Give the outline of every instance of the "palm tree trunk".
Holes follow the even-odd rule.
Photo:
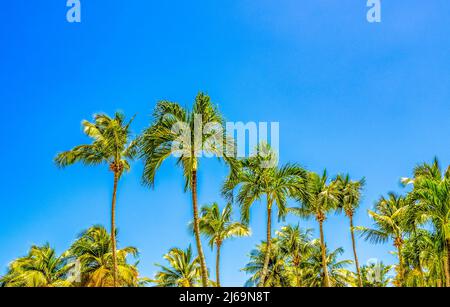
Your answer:
[[[221,287],[220,280],[220,255],[221,243],[219,242],[217,242],[216,247],[217,248],[216,255],[216,283],[217,287]]]
[[[192,183],[191,181],[192,189],[192,200],[194,216],[194,230],[196,243],[197,247],[197,251],[200,259],[201,267],[201,273],[202,283],[203,287],[208,287],[208,276],[205,258],[202,247],[200,238],[199,221],[198,213],[197,198],[197,171],[193,169],[192,176]]]
[[[115,233],[116,229],[115,224],[115,213],[116,199],[119,176],[118,172],[114,172],[114,183],[112,200],[111,217],[111,239],[113,267],[113,287],[117,287],[117,266],[116,247],[116,240]]]
[[[259,285],[259,287],[264,287],[265,283],[265,280],[268,273],[268,268],[270,259],[271,245],[271,207],[272,205],[270,201],[268,201],[267,214],[267,236],[266,247],[266,251],[263,269],[262,274]]]
[[[403,260],[401,244],[397,246],[399,258],[399,267],[398,271],[399,277],[399,287],[403,287],[404,285],[403,267]]]
[[[422,265],[420,257],[420,251],[418,255],[418,259],[417,270],[419,271],[420,279],[420,285],[421,287],[425,287],[426,282]],[[414,236],[417,236],[417,226],[415,222],[413,224],[413,232]],[[419,250],[416,243],[414,247],[415,250]],[[417,241],[413,241],[415,242],[417,243]]]
[[[297,287],[302,287],[302,276],[301,278],[300,274],[297,274],[296,278],[297,280]]]
[[[446,249],[447,255],[444,255],[444,260],[447,260],[445,261],[444,262],[444,266],[446,282],[446,287],[450,287],[450,240],[446,240]]]
[[[324,237],[323,226],[323,221],[321,220],[319,220],[320,236],[321,244],[322,264],[323,272],[324,276],[324,287],[330,287],[330,283],[329,278],[327,265],[326,254],[326,249]]]
[[[353,216],[351,215],[349,215],[350,223],[350,228],[352,243],[353,252],[354,254],[355,264],[357,272],[359,287],[363,287],[362,278],[359,263],[356,250],[356,246],[354,234],[353,225]]]
[[[302,277],[300,265],[302,260],[301,257],[300,253],[298,253],[295,258],[295,259],[294,263],[293,263],[296,270],[296,283],[297,287],[302,287]]]
[[[420,287],[425,287],[426,283],[425,277],[423,269],[420,258],[418,260],[419,264],[418,262],[418,267],[420,278]]]

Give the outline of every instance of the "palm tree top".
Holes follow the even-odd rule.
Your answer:
[[[217,203],[214,203],[210,206],[203,206],[201,210],[201,216],[199,222],[200,232],[202,233],[210,239],[209,244],[212,248],[214,244],[221,244],[225,240],[232,237],[239,237],[252,235],[249,227],[239,222],[232,222],[232,206],[229,202],[221,211]]]
[[[432,179],[441,180],[450,179],[450,164],[447,168],[443,173],[439,160],[435,156],[431,164],[427,163],[423,163],[416,166],[413,171],[413,178],[404,177],[400,179],[403,185],[414,184],[416,180],[421,179]]]
[[[328,174],[325,169],[321,175],[313,172],[309,172],[306,181],[306,193],[296,195],[296,199],[299,203],[299,207],[290,208],[289,211],[303,218],[308,218],[315,215],[317,219],[323,221],[327,212],[331,210],[336,209],[339,203],[339,199],[340,195],[338,185],[335,181],[329,182]]]
[[[294,163],[288,163],[278,167],[278,158],[276,154],[267,143],[262,143],[255,149],[256,154],[238,161],[240,166],[237,172],[229,175],[222,188],[222,194],[227,200],[234,201],[235,196],[234,194],[237,189],[236,200],[241,207],[241,218],[247,224],[249,220],[249,212],[251,205],[266,196],[269,208],[274,202],[277,206],[278,210],[278,218],[281,219],[287,214],[287,198],[302,193],[304,183],[307,173],[302,167]]]
[[[362,190],[365,185],[365,178],[355,181],[351,180],[350,175],[346,174],[347,175],[338,175],[334,180],[337,186],[339,193],[339,203],[337,207],[337,211],[344,211],[348,215],[353,215],[354,211],[359,207],[361,200],[362,194]]]
[[[361,231],[361,235],[371,242],[376,244],[379,243],[385,243],[389,238],[393,238],[395,240],[394,244],[397,245],[402,244],[402,235],[405,230],[405,218],[408,212],[409,206],[410,205],[406,197],[400,196],[393,192],[389,192],[387,197],[381,196],[375,206],[375,211],[367,210],[374,222],[374,229],[370,229],[366,227],[355,227],[356,230]]]
[[[80,234],[78,238],[71,246],[66,255],[72,259],[77,259],[82,264],[83,284],[87,286],[113,286],[113,258],[111,237],[107,230],[102,225],[95,225],[84,231]],[[126,260],[130,257],[137,259],[139,254],[137,248],[129,246],[117,250],[118,280],[119,284],[123,286],[137,286],[138,282],[138,272],[136,267],[138,263],[130,264]]]
[[[158,102],[153,115],[154,119],[152,125],[145,130],[141,138],[141,151],[140,155],[144,161],[144,168],[143,181],[145,185],[154,186],[156,172],[165,160],[173,155],[177,160],[177,164],[183,168],[185,180],[185,190],[190,189],[192,178],[192,172],[197,170],[199,157],[204,156],[222,158],[234,171],[237,166],[235,158],[235,147],[234,140],[225,134],[224,120],[217,107],[211,101],[209,96],[200,92],[195,99],[192,110],[187,109],[175,102],[163,101]]]
[[[63,255],[58,256],[53,248],[47,243],[42,246],[32,246],[26,256],[17,259],[10,264],[8,273],[4,276],[0,278],[0,285],[8,287],[67,287],[71,285],[66,276],[75,264],[68,262],[68,258]]]
[[[191,246],[191,245],[185,250],[178,248],[172,248],[168,253],[164,255],[164,259],[168,262],[168,266],[157,264],[156,265],[162,269],[156,274],[155,279],[151,281],[162,287],[190,287],[197,286],[200,280],[200,261],[199,257],[194,257]]]
[[[134,118],[125,123],[125,115],[117,111],[112,118],[105,114],[95,114],[93,123],[85,120],[82,123],[84,133],[92,140],[92,144],[85,144],[77,146],[70,150],[58,154],[55,159],[56,165],[62,168],[80,162],[86,165],[97,165],[105,163],[109,165],[112,170],[121,173],[130,169],[129,161],[133,159],[137,152],[137,140],[130,141],[131,135],[130,126]]]

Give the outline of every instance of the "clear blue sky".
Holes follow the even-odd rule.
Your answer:
[[[0,266],[3,273],[10,260],[26,253],[31,244],[51,243],[60,252],[67,248],[81,230],[98,223],[109,226],[109,219],[112,178],[106,167],[88,168],[76,165],[61,172],[51,162],[56,153],[86,141],[80,130],[81,119],[91,119],[92,113],[122,110],[130,116],[137,113],[133,131],[139,132],[148,125],[153,107],[159,99],[170,99],[190,106],[198,90],[207,91],[230,121],[279,121],[280,125],[282,162],[295,161],[317,172],[327,168],[331,174],[348,171],[355,178],[366,176],[367,183],[362,206],[356,217],[356,225],[370,224],[366,211],[380,195],[391,190],[400,191],[399,177],[409,175],[416,162],[430,161],[436,154],[444,164],[450,163],[450,20],[450,2],[446,0],[418,1],[383,1],[381,25],[366,22],[366,1],[231,0],[227,1],[162,1],[82,0],[82,24],[66,23],[65,0],[39,1],[15,0],[3,2],[0,7],[0,98],[2,106],[0,200]],[[121,181],[118,203],[119,244],[137,246],[141,252],[139,268],[143,275],[152,276],[156,270],[154,263],[162,261],[162,255],[174,246],[185,248],[194,241],[186,228],[192,214],[189,195],[183,193],[182,173],[170,161],[161,168],[154,191],[140,186],[141,162],[134,163],[132,172]],[[242,285],[248,276],[239,271],[248,260],[247,254],[264,236],[265,215],[263,206],[256,204],[252,211],[251,225],[254,236],[225,243],[223,250],[223,285]],[[220,200],[219,189],[226,172],[224,166],[212,160],[203,162],[199,180],[199,202],[203,204]],[[330,247],[345,247],[345,258],[352,258],[347,221],[343,216],[331,216],[326,223],[326,239]],[[390,244],[375,247],[359,240],[358,245],[362,264],[370,258],[381,259],[388,263],[396,262]],[[214,255],[206,247],[208,267],[214,267]],[[302,227],[314,227],[314,222],[301,222]],[[292,217],[287,220],[296,224],[299,219]]]

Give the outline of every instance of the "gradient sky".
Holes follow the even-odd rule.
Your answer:
[[[65,18],[65,0],[39,1],[15,0],[3,2],[0,7],[0,100],[2,105],[0,203],[0,272],[3,273],[11,260],[26,253],[30,245],[48,242],[60,252],[65,250],[82,230],[94,224],[109,225],[112,176],[106,167],[87,168],[79,165],[59,171],[51,161],[56,153],[87,141],[81,131],[80,122],[98,112],[112,113],[120,109],[130,116],[137,113],[133,128],[137,134],[149,124],[151,112],[158,100],[169,99],[189,107],[198,91],[207,91],[229,121],[280,121],[281,162],[295,161],[313,171],[348,172],[355,178],[366,177],[367,183],[361,208],[356,216],[355,225],[371,225],[366,212],[379,196],[392,190],[402,192],[398,179],[409,174],[417,162],[430,161],[436,154],[446,166],[450,161],[450,28],[448,0],[416,1],[383,1],[381,24],[369,24],[366,20],[366,1],[285,0],[173,1],[82,0],[82,24],[68,24]],[[191,215],[190,195],[183,193],[182,172],[169,160],[158,173],[155,191],[140,186],[142,163],[136,162],[120,184],[118,207],[119,246],[132,245],[140,249],[140,273],[152,277],[156,270],[155,265],[171,247],[185,248],[194,241],[187,228]],[[252,237],[226,242],[223,248],[222,275],[224,285],[242,286],[248,276],[239,270],[246,264],[250,250],[265,237],[265,207],[255,203],[251,213]],[[203,204],[215,201],[224,204],[219,195],[220,184],[227,172],[225,166],[211,159],[202,161],[199,177],[199,203]],[[330,248],[345,247],[343,258],[352,258],[347,218],[332,215],[325,223],[325,235]],[[392,244],[374,246],[359,240],[358,245],[361,263],[376,257],[388,263],[395,263]],[[289,217],[286,222],[301,223],[302,227],[315,227],[314,221],[300,221],[295,217]],[[208,267],[214,269],[214,255],[205,245]]]

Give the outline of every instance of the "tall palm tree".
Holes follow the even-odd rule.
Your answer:
[[[237,174],[231,174],[225,182],[222,191],[224,196],[233,199],[233,193],[237,188],[237,201],[241,207],[241,215],[242,219],[245,223],[249,223],[250,208],[256,201],[260,201],[265,197],[267,214],[266,247],[267,249],[262,273],[259,285],[261,287],[265,285],[265,278],[268,272],[271,248],[271,232],[272,208],[275,203],[277,207],[279,220],[287,214],[287,198],[295,194],[299,194],[303,193],[303,181],[306,176],[306,171],[299,166],[294,164],[287,164],[278,168],[278,157],[268,144],[262,143],[257,147],[255,155],[240,161],[241,167]]]
[[[446,280],[446,286],[450,288],[450,166],[442,173],[441,167],[436,157],[432,164],[425,163],[414,168],[414,179],[403,178],[402,182],[406,184],[410,183],[414,185],[411,195],[412,200],[416,202],[417,207],[416,212],[424,222],[431,221],[435,232],[442,245],[443,254],[442,259]]]
[[[339,201],[339,191],[336,182],[328,183],[328,178],[327,173],[325,170],[321,176],[312,172],[308,174],[308,178],[306,184],[306,189],[307,193],[302,193],[296,196],[299,206],[295,208],[290,208],[291,212],[301,217],[308,218],[314,215],[319,225],[320,235],[320,241],[324,284],[325,288],[330,286],[329,274],[327,266],[326,246],[324,237],[323,224],[326,219],[326,214],[332,210],[336,209]]]
[[[348,174],[344,176],[339,175],[336,179],[339,191],[339,200],[338,211],[343,211],[349,219],[350,225],[350,231],[353,251],[358,281],[359,286],[363,288],[363,285],[359,263],[356,250],[356,244],[355,240],[354,231],[353,218],[356,211],[360,204],[361,196],[361,192],[364,186],[365,182],[364,178],[358,181],[354,181],[350,180],[350,176]]]
[[[16,259],[9,266],[8,274],[0,278],[0,285],[4,287],[67,287],[71,286],[71,282],[67,279],[69,271],[73,268],[73,266],[64,255],[58,256],[53,248],[52,248],[47,244],[43,246],[32,246],[27,256]]]
[[[114,117],[112,118],[105,114],[96,114],[92,123],[86,120],[82,122],[85,134],[92,139],[92,143],[77,146],[68,151],[60,153],[55,157],[55,163],[61,168],[80,162],[86,165],[92,165],[107,164],[114,177],[111,210],[111,237],[113,260],[113,273],[114,281],[113,285],[117,287],[117,264],[115,231],[116,231],[115,221],[116,207],[116,199],[118,183],[123,173],[130,170],[130,160],[132,160],[137,152],[137,144],[136,140],[130,141],[130,126],[133,119],[125,123],[125,117],[122,113],[116,112]]]
[[[304,286],[303,283],[304,276],[303,275],[304,271],[302,268],[302,263],[308,258],[311,253],[313,249],[314,245],[311,240],[312,233],[312,229],[303,230],[298,225],[294,226],[288,225],[281,228],[276,234],[278,238],[281,252],[288,258],[289,264],[293,271],[295,276],[295,286],[300,287]]]
[[[224,160],[234,169],[236,165],[234,158],[235,154],[234,141],[225,135],[224,121],[219,111],[212,103],[209,96],[199,93],[196,98],[191,112],[174,102],[164,101],[158,102],[154,114],[154,123],[143,132],[141,146],[141,155],[144,161],[144,170],[143,179],[145,183],[153,187],[157,170],[166,159],[172,156],[177,157],[177,165],[182,166],[185,182],[185,191],[190,190],[192,195],[194,229],[196,244],[201,266],[202,283],[204,287],[208,286],[208,273],[200,238],[199,219],[197,200],[197,176],[199,159],[202,155],[209,156],[215,156]]]
[[[88,229],[81,234],[77,240],[73,243],[68,252],[69,256],[78,261],[81,266],[81,279],[78,285],[88,287],[109,287],[118,285],[128,287],[135,287],[139,285],[138,271],[135,264],[131,264],[127,263],[127,256],[137,257],[138,253],[137,249],[133,247],[125,247],[116,251],[117,263],[117,275],[114,279],[112,244],[111,238],[106,229],[102,226],[97,225]]]
[[[387,198],[383,197],[380,198],[375,207],[375,211],[368,210],[369,214],[374,221],[374,228],[372,229],[365,227],[355,227],[356,230],[360,231],[363,237],[373,243],[384,243],[391,239],[392,239],[396,248],[399,259],[399,264],[397,268],[398,274],[398,285],[403,286],[404,282],[402,248],[404,244],[405,227],[405,216],[410,204],[405,198],[406,197],[399,196],[392,192],[390,192]]]
[[[237,222],[232,221],[232,204],[227,204],[225,208],[221,211],[217,203],[214,203],[210,206],[204,206],[201,210],[201,215],[199,223],[200,232],[207,236],[210,239],[209,244],[211,247],[216,246],[216,283],[217,287],[220,287],[220,254],[223,241],[229,238],[246,236],[250,235],[250,230],[247,225]]]
[[[194,258],[191,246],[189,246],[186,251],[178,248],[172,248],[164,257],[170,265],[168,266],[164,266],[157,264],[161,269],[156,275],[154,280],[151,281],[161,287],[197,287],[200,280],[200,260],[198,256]]]

